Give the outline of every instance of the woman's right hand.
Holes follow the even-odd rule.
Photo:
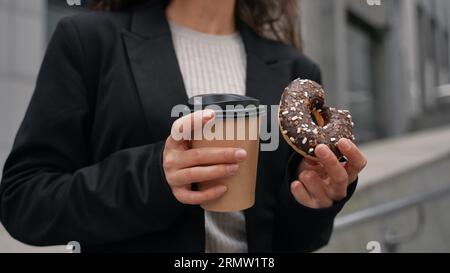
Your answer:
[[[175,121],[172,126],[171,134],[166,141],[163,156],[163,166],[166,178],[171,189],[176,199],[183,204],[198,205],[221,197],[227,190],[226,186],[220,185],[201,191],[192,191],[192,183],[202,183],[216,179],[235,175],[239,168],[238,163],[246,160],[247,154],[245,150],[236,148],[191,148],[191,141],[174,137],[174,132],[180,133],[186,135],[183,129],[185,128],[191,132],[204,126],[205,123],[214,119],[215,115],[214,111],[208,110],[196,112],[192,114],[184,116]]]

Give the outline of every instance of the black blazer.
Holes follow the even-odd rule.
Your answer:
[[[150,3],[131,10],[120,12],[90,12],[63,19],[52,38],[40,71],[35,91],[9,157],[5,165],[0,191],[0,214],[2,223],[14,238],[26,243],[39,246],[66,244],[70,241],[78,241],[84,251],[204,252],[204,212],[200,207],[181,204],[173,196],[165,178],[162,166],[162,151],[174,118],[169,117],[172,106],[188,102],[163,7],[159,4]],[[310,252],[326,244],[330,237],[334,218],[354,191],[356,182],[348,190],[348,198],[327,209],[310,209],[296,202],[289,189],[290,182],[295,179],[295,169],[301,159],[281,138],[279,149],[273,152],[262,152],[260,156],[255,207],[245,211],[249,252]],[[321,81],[318,67],[297,51],[281,43],[261,38],[243,23],[238,23],[247,53],[247,95],[258,98],[265,105],[278,104],[282,90],[293,79],[299,77]]]

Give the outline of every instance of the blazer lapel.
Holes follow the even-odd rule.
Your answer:
[[[278,105],[281,94],[285,86],[289,81],[288,75],[284,69],[289,69],[289,66],[279,60],[267,45],[267,41],[265,41],[259,36],[247,25],[238,19],[238,28],[242,37],[245,46],[247,57],[247,79],[246,84],[247,90],[247,95],[259,99],[263,105],[269,105],[274,104],[275,97]]]
[[[147,5],[138,7],[133,13],[131,20],[131,31],[124,31],[122,34],[126,47],[132,71],[145,115],[150,129],[155,128],[162,133],[166,133],[170,132],[170,127],[174,118],[171,118],[171,111],[173,106],[179,104],[186,104],[188,99],[173,44],[170,28],[166,19],[162,5],[157,2],[150,1]]]
[[[267,46],[267,41],[265,41],[255,33],[248,26],[241,22],[239,22],[238,26],[246,48],[247,58],[247,80],[246,84],[248,96],[258,98],[262,104],[267,106],[267,111],[268,125],[271,130],[279,130],[277,124],[272,125],[270,121],[271,113],[270,105],[279,105],[281,94],[291,79],[289,75],[293,74],[289,71],[289,65],[276,58]],[[274,217],[275,197],[273,192],[267,192],[270,187],[269,185],[263,185],[260,183],[272,183],[265,178],[260,167],[258,170],[258,180],[256,192],[256,201],[255,206],[245,211],[246,221],[248,250],[251,252],[263,252],[272,250],[272,242],[265,241],[261,241],[260,238],[264,238],[264,233],[268,231],[261,226],[269,227],[273,227]],[[260,164],[264,161],[270,160],[271,153],[261,152],[259,158]]]

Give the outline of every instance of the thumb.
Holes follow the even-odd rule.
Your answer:
[[[192,132],[203,127],[207,123],[215,118],[215,111],[208,109],[206,110],[198,111],[188,115],[182,117],[176,120],[173,124],[171,130],[171,134],[167,142],[167,146],[170,148],[176,148],[182,146],[185,141],[191,140]]]

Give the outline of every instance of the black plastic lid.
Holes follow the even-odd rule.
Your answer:
[[[260,105],[260,100],[250,97],[234,94],[223,94],[210,94],[202,95],[191,97],[188,101],[188,105],[191,111],[195,111],[199,110],[210,109],[216,111],[216,117],[218,118],[227,117],[225,118],[238,117],[245,117],[265,114],[265,108]],[[220,111],[216,109],[220,107]]]

